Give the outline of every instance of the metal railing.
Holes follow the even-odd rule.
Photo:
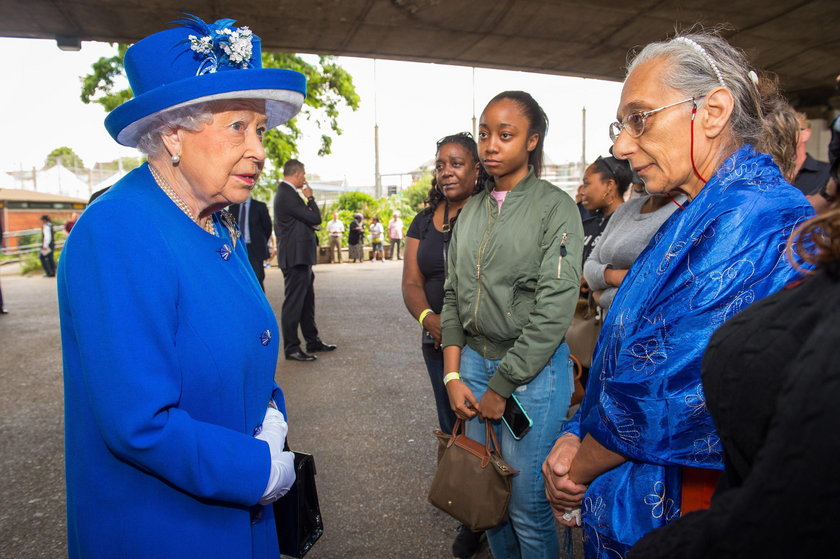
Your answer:
[[[0,247],[0,255],[19,256],[27,254],[40,252],[41,246],[41,241],[24,245],[19,244],[14,247],[10,247],[4,246]],[[29,229],[16,231],[4,232],[3,234],[4,244],[8,238],[18,238],[32,235],[39,236],[42,230],[39,227],[34,229]],[[53,225],[53,230],[54,238],[57,231],[63,232],[63,225]],[[58,240],[56,238],[55,243],[56,250],[63,247],[64,239]]]

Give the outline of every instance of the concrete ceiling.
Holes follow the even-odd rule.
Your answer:
[[[178,0],[0,0],[0,36],[52,38],[71,45],[81,40],[132,42],[163,28],[181,12],[193,13],[208,21],[229,16],[250,27],[263,39],[264,48],[285,51],[371,57],[519,70],[617,80],[622,79],[628,51],[698,22],[706,25],[727,24],[731,29],[724,34],[732,43],[746,50],[757,66],[777,73],[786,92],[799,104],[819,104],[832,95],[834,79],[840,71],[840,3],[836,0],[695,0],[576,1],[565,0]]]

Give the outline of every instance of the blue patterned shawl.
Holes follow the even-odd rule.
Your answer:
[[[685,210],[678,210],[659,230],[625,277],[602,327],[588,382],[586,397],[577,416],[566,424],[566,430],[582,436],[588,433],[606,447],[627,457],[629,461],[594,480],[586,494],[583,509],[588,557],[619,557],[644,534],[680,516],[681,466],[722,469],[722,448],[706,407],[700,374],[702,355],[715,329],[750,304],[772,293],[799,275],[784,256],[786,241],[797,224],[814,214],[805,197],[785,181],[771,158],[746,145],[729,157]]]

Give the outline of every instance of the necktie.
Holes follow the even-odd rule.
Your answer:
[[[250,244],[251,241],[250,236],[250,229],[248,221],[249,217],[249,207],[250,197],[248,200],[240,205],[240,212],[239,219],[240,229],[242,233],[243,237],[246,244]]]

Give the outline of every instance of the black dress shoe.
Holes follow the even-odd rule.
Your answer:
[[[309,361],[313,361],[317,359],[316,355],[311,355],[298,350],[286,354],[286,359],[289,360],[304,361],[302,362]]]
[[[312,353],[312,352],[327,351],[331,351],[335,350],[337,346],[332,344],[328,344],[318,339],[315,343],[307,343],[306,347],[306,351]]]
[[[485,533],[481,531],[474,532],[462,524],[458,529],[458,534],[452,546],[452,550],[453,556],[457,559],[470,559],[476,555],[480,550],[482,546],[482,537]]]

